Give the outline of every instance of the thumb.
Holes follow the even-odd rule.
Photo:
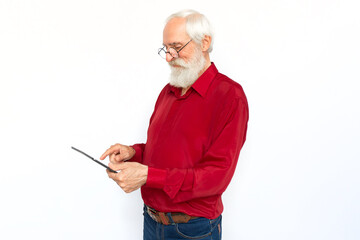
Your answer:
[[[107,173],[109,178],[115,179],[116,175],[116,173],[110,172],[107,168],[106,171]]]

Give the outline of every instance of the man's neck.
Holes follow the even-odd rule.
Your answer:
[[[188,90],[189,90],[191,86],[190,86],[186,88],[182,88],[181,96],[185,95]]]

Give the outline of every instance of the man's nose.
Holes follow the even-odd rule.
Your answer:
[[[169,53],[167,53],[166,56],[166,61],[169,62],[173,60],[175,58]]]

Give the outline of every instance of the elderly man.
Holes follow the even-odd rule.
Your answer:
[[[158,53],[170,64],[171,72],[170,81],[160,93],[150,120],[146,143],[129,146],[118,144],[112,146],[99,158],[103,160],[108,156],[110,160],[109,166],[120,172],[114,173],[108,171],[108,175],[127,193],[131,192],[141,187],[141,191],[144,202],[144,239],[148,240],[161,239],[182,239],[186,238],[205,239],[221,239],[221,216],[223,209],[221,196],[227,187],[234,173],[240,151],[245,141],[248,117],[248,107],[246,97],[241,86],[226,76],[220,73],[211,61],[209,56],[213,43],[211,26],[205,16],[192,10],[188,10],[171,15],[167,20],[163,33],[163,46]]]

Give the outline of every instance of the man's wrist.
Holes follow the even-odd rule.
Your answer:
[[[131,158],[130,159],[134,157],[136,153],[136,150],[132,147],[130,145],[131,153]]]
[[[145,166],[144,171],[144,184],[142,185],[146,184],[148,176],[148,166],[147,165],[143,165]]]

